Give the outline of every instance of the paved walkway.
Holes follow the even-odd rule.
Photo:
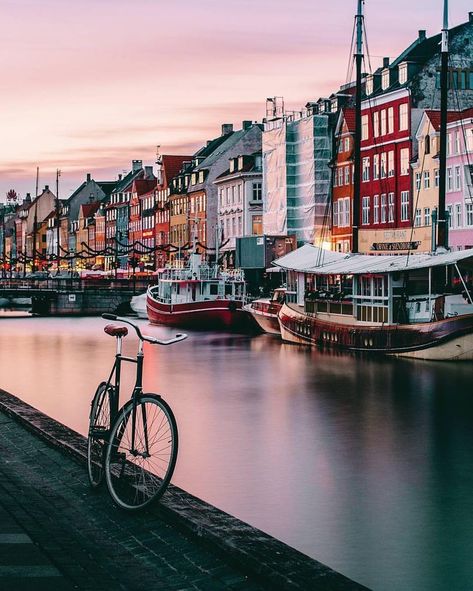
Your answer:
[[[167,523],[154,512],[131,516],[114,508],[105,491],[94,493],[89,488],[85,469],[60,451],[49,446],[6,415],[0,414],[0,590],[5,591],[50,591],[76,589],[105,591],[121,589],[128,590],[257,590],[263,588],[239,572],[199,541],[191,538]]]
[[[0,591],[113,590],[172,590],[325,591],[368,591],[360,585],[257,529],[221,511],[172,484],[159,503],[138,514],[130,514],[114,508],[106,490],[91,491],[86,474],[86,439],[0,388]]]

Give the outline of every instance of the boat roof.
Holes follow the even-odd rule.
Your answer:
[[[469,258],[473,259],[473,249],[451,252],[440,252],[433,254],[428,253],[404,255],[370,255],[347,253],[341,253],[320,248],[311,244],[306,244],[298,249],[276,260],[272,264],[283,269],[325,275],[353,275],[383,273],[389,273],[440,266],[452,265]]]

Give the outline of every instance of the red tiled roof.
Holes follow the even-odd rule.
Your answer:
[[[447,111],[447,123],[452,123],[458,121],[462,119],[473,118],[473,108],[469,108],[462,111]],[[440,123],[441,115],[439,110],[426,110],[425,112],[432,124],[433,128],[438,132],[440,128]]]
[[[131,192],[133,193],[137,193],[138,196],[143,194],[149,192],[155,188],[156,184],[156,179],[135,179],[133,182]]]
[[[92,217],[96,212],[99,208],[100,204],[100,202],[95,202],[91,203],[86,203],[81,206],[84,219],[85,218]]]
[[[193,160],[193,156],[185,155],[164,155],[160,158],[162,158],[163,168],[163,180],[162,187],[167,188],[170,182],[180,171],[184,162]]]
[[[356,125],[355,118],[355,109],[346,107],[348,108],[343,108],[344,118],[349,131],[353,133],[355,132]]]

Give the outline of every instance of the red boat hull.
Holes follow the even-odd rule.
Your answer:
[[[225,300],[212,300],[170,305],[154,300],[148,293],[147,300],[147,312],[149,321],[154,324],[173,326],[201,330],[221,330],[246,332],[248,325],[248,314],[243,310],[241,301]]]

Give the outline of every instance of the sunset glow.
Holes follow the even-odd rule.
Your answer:
[[[152,164],[157,143],[163,153],[189,153],[219,133],[220,124],[229,121],[238,128],[242,119],[262,120],[266,96],[284,96],[288,108],[295,108],[337,89],[345,81],[356,1],[334,0],[327,5],[312,0],[212,0],[163,2],[158,0],[136,0],[132,3],[121,0],[79,0],[74,3],[45,0],[40,5],[32,0],[0,0],[2,15],[0,26],[2,49],[0,53],[2,97],[0,159],[0,201],[12,186],[21,194],[34,191],[36,165],[40,167],[40,184],[54,185],[54,170],[62,169],[61,197],[67,198],[88,171],[97,179],[115,178],[135,157]],[[366,18],[373,68],[386,56],[395,57],[417,36],[417,29],[427,29],[428,36],[437,33],[441,26],[442,1],[366,2]],[[465,0],[451,2],[451,27],[467,20],[470,3]]]

